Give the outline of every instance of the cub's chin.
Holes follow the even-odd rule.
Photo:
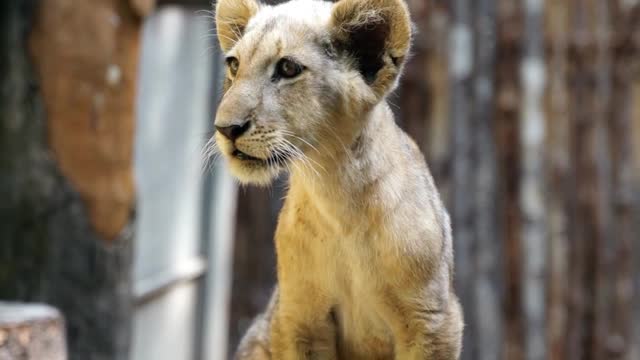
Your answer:
[[[231,174],[238,179],[239,182],[243,184],[253,184],[263,186],[267,186],[273,182],[279,175],[281,171],[281,167],[278,165],[270,163],[264,160],[250,159],[241,159],[233,155],[226,156]]]

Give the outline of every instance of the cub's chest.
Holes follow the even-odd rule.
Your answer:
[[[352,262],[344,261],[341,266],[333,270],[335,280],[333,284],[326,282],[325,286],[333,295],[335,303],[333,310],[333,316],[338,336],[338,349],[341,355],[339,359],[391,359],[393,354],[393,338],[389,327],[384,317],[381,295],[381,286],[384,282],[383,275],[376,272],[376,265],[375,256],[368,256],[360,252],[357,257],[351,258]]]
[[[332,299],[333,305],[331,309],[337,332],[337,346],[341,359],[357,360],[362,359],[393,359],[393,335],[384,317],[381,294],[387,278],[381,259],[381,247],[377,245],[375,236],[364,232],[354,232],[350,234],[339,234],[318,231],[308,248],[311,261],[305,262],[310,266],[306,268],[312,275],[312,282],[328,297]]]
[[[381,296],[387,280],[390,276],[388,269],[388,260],[391,255],[387,248],[388,242],[383,233],[364,221],[351,222],[351,226],[330,222],[318,214],[298,213],[293,216],[281,218],[276,239],[278,246],[278,257],[281,285],[285,285],[289,289],[306,288],[310,285],[330,301],[332,316],[337,332],[337,345],[340,355],[339,359],[393,359],[393,336],[385,318]]]

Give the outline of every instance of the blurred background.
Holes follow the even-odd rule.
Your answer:
[[[209,0],[5,0],[0,5],[0,302],[0,359],[59,359],[100,360],[227,359],[254,316],[262,310],[275,283],[275,257],[272,239],[286,179],[268,189],[238,188],[221,163],[205,164],[200,149],[212,134],[222,68]],[[640,359],[640,0],[408,0],[417,31],[413,53],[399,88],[389,99],[400,123],[421,146],[452,216],[456,256],[456,287],[465,311],[464,360],[563,360]],[[36,347],[54,343],[59,340],[58,352],[38,357]],[[60,313],[31,309],[25,302],[50,304]]]

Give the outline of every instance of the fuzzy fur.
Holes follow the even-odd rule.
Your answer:
[[[216,117],[216,126],[240,125],[250,120],[251,127],[233,143],[218,133],[215,140],[235,176],[243,183],[269,184],[282,170],[290,172],[290,187],[279,221],[275,239],[278,259],[278,288],[267,311],[258,318],[241,343],[236,359],[312,359],[416,359],[451,360],[459,358],[462,333],[462,312],[452,287],[453,257],[449,219],[423,157],[416,145],[396,124],[384,97],[395,88],[411,44],[411,26],[407,7],[403,0],[341,0],[335,3],[316,0],[294,0],[278,6],[261,5],[251,0],[219,0],[217,7],[218,34],[225,54],[239,59],[238,73],[228,72],[224,95]],[[273,80],[275,65],[284,57],[293,58],[306,68],[297,78]],[[264,161],[242,161],[232,154],[238,150]]]

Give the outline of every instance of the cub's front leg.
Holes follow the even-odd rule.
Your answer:
[[[398,306],[402,311],[393,310],[386,313],[393,318],[394,336],[396,340],[396,360],[458,360],[460,356],[462,339],[463,323],[461,308],[456,297],[452,293],[447,302],[435,307],[427,301],[417,304],[412,301]]]
[[[331,305],[319,292],[312,288],[298,289],[296,293],[286,294],[281,286],[281,299],[273,320],[271,330],[271,349],[272,359],[285,360],[336,360],[336,329],[330,313]]]

